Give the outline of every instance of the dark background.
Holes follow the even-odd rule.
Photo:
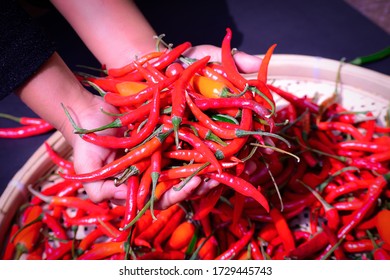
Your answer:
[[[226,27],[230,27],[233,31],[232,47],[253,54],[262,54],[274,43],[278,44],[274,54],[297,54],[317,56],[338,60],[345,58],[351,60],[356,57],[373,53],[390,45],[390,35],[346,3],[340,0],[267,1],[263,0],[212,0],[188,1],[178,0],[158,1],[145,0],[136,1],[158,34],[166,34],[165,40],[176,45],[189,40],[193,45],[204,44],[220,45],[225,34]],[[72,70],[81,70],[76,65],[100,66],[65,20],[50,6],[31,9],[37,22],[44,28],[48,36],[56,43],[59,53]],[[0,139],[0,195],[14,175],[50,134],[24,139]],[[35,114],[16,97],[11,95],[0,102],[0,112],[21,116],[35,116]],[[390,58],[366,65],[364,67],[389,75],[390,71]],[[0,119],[0,127],[14,126],[15,123]]]

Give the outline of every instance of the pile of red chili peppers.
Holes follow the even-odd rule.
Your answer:
[[[108,103],[115,105],[123,113],[106,126],[93,129],[80,128],[71,120],[79,134],[88,142],[125,151],[124,155],[100,169],[86,174],[75,174],[71,160],[63,158],[47,144],[48,154],[60,171],[59,179],[43,188],[30,189],[33,195],[31,201],[23,207],[10,230],[9,239],[3,254],[4,259],[218,259],[390,259],[390,190],[387,181],[390,175],[390,128],[378,125],[370,111],[363,117],[348,111],[331,98],[320,104],[309,98],[300,98],[267,82],[267,70],[275,45],[271,46],[265,55],[256,79],[247,79],[237,71],[230,44],[232,33],[229,28],[221,45],[222,63],[213,63],[206,57],[184,65],[178,61],[191,44],[187,42],[166,51],[150,53],[119,69],[107,69],[104,76],[82,76],[82,82],[97,89]],[[96,204],[83,195],[82,182],[112,178],[129,186],[125,205],[115,205],[108,201]],[[168,189],[175,188],[179,191],[195,174],[205,180],[216,180],[219,184],[204,195],[198,195],[162,210],[152,207]],[[103,136],[95,132],[112,127],[127,127],[124,137]],[[276,111],[273,99],[274,93],[289,102],[287,106]]]

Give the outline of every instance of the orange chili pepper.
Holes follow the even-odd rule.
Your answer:
[[[125,82],[118,83],[116,86],[116,88],[118,92],[121,96],[127,96],[136,94],[148,87],[148,86],[146,83],[133,81],[123,81]]]
[[[190,242],[192,238],[195,233],[196,228],[194,224],[190,221],[185,221],[179,225],[173,232],[170,238],[167,243],[169,248],[175,250],[179,250],[184,248],[189,245]]]
[[[42,207],[34,205],[31,208],[20,230],[15,233],[12,238],[12,242],[16,248],[16,254],[15,258],[19,259],[22,254],[30,252],[34,249],[40,236],[40,231],[43,225],[42,218]]]
[[[225,95],[228,91],[228,87],[223,83],[204,76],[196,75],[195,75],[192,80],[192,84],[195,90],[204,96],[208,98],[215,98],[224,97]]]

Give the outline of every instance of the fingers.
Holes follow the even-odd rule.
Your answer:
[[[101,202],[105,200],[109,200],[113,199],[118,201],[126,199],[127,186],[124,184],[118,185],[120,186],[115,186],[113,180],[106,180],[104,181],[98,181],[84,184],[84,187],[87,193],[90,200],[96,203]]]
[[[216,187],[220,184],[219,182],[213,179],[211,179],[205,178],[201,183],[197,189],[195,194],[199,196],[201,196],[205,195],[212,189]]]
[[[234,59],[236,63],[238,70],[243,73],[257,73],[260,67],[262,60],[260,57],[248,54],[244,52],[238,51],[234,54]]]
[[[260,57],[253,55],[240,51],[236,51],[233,56],[237,66],[238,70],[243,73],[257,73],[260,67],[262,60]],[[184,54],[189,57],[198,59],[207,55],[211,56],[210,61],[221,62],[221,48],[211,45],[198,45],[200,46],[195,46],[190,49],[186,52]]]
[[[163,194],[161,198],[155,204],[155,208],[158,209],[165,209],[174,204],[190,198],[194,191],[199,185],[202,181],[202,180],[199,176],[195,176],[180,190],[176,190],[174,189],[180,185],[180,183],[174,186],[169,190]]]

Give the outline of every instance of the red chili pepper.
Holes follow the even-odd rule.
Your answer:
[[[387,183],[386,181],[387,175],[384,177],[380,175],[370,187],[365,201],[361,208],[354,211],[351,218],[349,222],[345,224],[339,229],[337,237],[341,238],[347,234],[359,224],[363,220],[367,213],[373,206],[377,200]]]
[[[308,190],[312,193],[321,204],[325,212],[325,218],[327,222],[327,226],[332,230],[337,230],[339,227],[340,222],[339,209],[333,205],[329,204],[318,192],[310,187],[303,184],[306,188]]]
[[[46,259],[49,260],[58,260],[64,257],[70,252],[71,252],[73,246],[72,241],[69,241],[65,243],[61,243],[61,245],[54,250],[53,250],[52,254],[47,255]]]
[[[35,206],[31,206],[25,221],[20,228],[12,237],[11,241],[14,245],[16,249],[15,259],[19,259],[22,254],[30,252],[34,249],[40,236],[40,231],[43,225],[42,220],[42,210],[41,206],[33,205]]]
[[[108,242],[98,243],[94,244],[91,248],[77,258],[79,260],[94,260],[103,259],[115,254],[124,252],[125,250],[124,245],[124,241],[120,242]]]
[[[293,251],[289,252],[288,257],[292,258],[293,259],[308,259],[312,258],[315,254],[319,252],[329,244],[329,241],[327,236],[325,232],[321,231],[317,233],[311,238],[305,242],[297,246]]]
[[[185,216],[185,212],[180,208],[177,212],[175,212],[163,228],[157,235],[153,240],[153,247],[158,251],[163,251],[162,247],[164,242],[170,238],[170,237],[177,227],[182,221]]]
[[[183,149],[179,150],[168,151],[163,153],[163,157],[171,159],[179,160],[188,162],[192,160],[195,162],[205,162],[206,160],[202,154],[195,150]]]
[[[164,89],[172,85],[178,78],[178,76],[174,76],[166,79],[156,84],[152,84],[146,88],[133,95],[123,96],[112,92],[108,92],[103,94],[105,101],[110,104],[116,106],[138,106],[150,99],[153,95],[156,89],[159,93]]]
[[[168,77],[176,76],[177,75],[181,75],[184,70],[184,67],[178,62],[174,62],[167,66],[167,68],[165,70],[165,75]]]
[[[100,146],[110,148],[125,148],[130,149],[141,143],[149,136],[150,136],[158,123],[160,111],[160,101],[159,92],[156,90],[154,94],[152,102],[152,106],[149,113],[148,122],[142,127],[140,131],[131,137],[119,137],[108,135],[99,135],[92,133],[83,134],[82,138],[87,141]]]
[[[221,164],[217,159],[213,152],[208,148],[202,140],[190,131],[183,129],[181,129],[177,131],[179,139],[188,143],[195,149],[203,155],[207,161],[211,163],[217,170],[220,174],[222,172],[222,168]]]
[[[74,172],[74,169],[73,162],[70,161],[61,156],[50,146],[48,142],[44,142],[45,147],[48,154],[53,163],[69,172]]]
[[[77,255],[81,255],[91,247],[91,245],[95,243],[98,238],[104,235],[103,231],[99,228],[95,228],[95,229],[88,233],[80,242],[77,248]]]
[[[23,125],[38,125],[46,123],[46,121],[40,118],[32,117],[19,117],[4,113],[0,113],[0,118],[5,118],[19,123]]]
[[[139,184],[139,180],[138,176],[132,176],[128,179],[127,184],[127,194],[125,204],[125,212],[123,216],[120,218],[122,218],[120,224],[122,228],[127,224],[131,222],[136,216],[138,208],[137,207],[137,195]],[[126,240],[130,232],[130,229],[129,229],[122,231],[122,233],[113,241],[122,241]]]
[[[335,247],[335,249],[333,253],[337,260],[343,260],[347,259],[347,258],[344,252],[337,244],[339,241],[336,235],[335,230],[333,230],[326,224],[322,224],[321,227],[326,234],[328,238],[330,245]]]
[[[230,245],[228,249],[215,258],[217,260],[229,260],[235,257],[250,241],[254,233],[254,227],[252,226],[242,237],[242,238],[238,240],[234,243]]]
[[[135,70],[136,69],[133,60],[132,62],[122,67],[118,68],[113,68],[107,69],[107,74],[110,76],[114,77],[118,77],[123,76]],[[164,54],[161,52],[150,52],[139,58],[135,60],[138,63],[142,65],[144,63],[153,59],[161,57]]]
[[[141,210],[144,206],[147,200],[150,195],[152,180],[151,174],[152,168],[150,165],[141,176],[139,185],[137,193],[137,206],[138,210]]]
[[[205,166],[205,164],[203,163],[197,163],[193,164],[188,164],[183,166],[171,168],[166,170],[163,170],[160,175],[160,181],[163,181],[175,179],[186,178],[191,176],[195,174],[200,175],[208,173],[217,171],[217,170],[214,166],[210,165]],[[224,169],[228,169],[234,167],[238,163],[232,162],[234,163],[228,162],[221,162],[222,166]]]
[[[223,68],[227,76],[227,77],[233,84],[236,87],[241,91],[243,91],[247,84],[247,80],[238,72],[237,67],[232,54],[231,44],[232,36],[232,32],[230,28],[226,28],[226,34],[222,42],[221,49],[221,56],[222,56],[221,60]]]
[[[218,201],[223,191],[223,187],[217,187],[209,191],[208,195],[201,199],[199,205],[196,210],[193,217],[194,220],[201,220],[205,218],[212,210]]]
[[[26,125],[19,127],[4,128],[0,128],[0,138],[24,138],[43,134],[51,131],[55,128],[50,124],[45,122],[37,125]]]
[[[311,113],[317,114],[319,111],[319,106],[307,98],[306,97],[302,98],[298,97],[295,95],[282,89],[272,85],[273,84],[267,84],[268,87],[277,94],[281,97],[289,102],[294,106],[295,106],[300,109],[304,110],[309,109]]]
[[[197,257],[198,255],[198,259],[203,260],[211,260],[215,259],[217,252],[217,250],[218,242],[214,236],[209,236],[211,237],[203,237],[199,239],[196,246],[197,250],[201,246],[202,246],[198,252]]]
[[[216,70],[209,66],[207,66],[202,69],[202,74],[203,76],[215,81],[219,82],[224,85],[228,88],[234,93],[238,94],[239,92],[239,90],[231,83],[229,79],[217,72]]]
[[[257,102],[251,99],[234,97],[224,98],[198,98],[194,100],[195,105],[201,110],[217,109],[236,108],[245,109],[249,109],[258,115],[258,116],[266,121],[270,127],[270,131],[272,131],[274,126],[274,122],[270,115],[268,110]]]
[[[206,176],[230,187],[234,190],[242,194],[242,195],[250,197],[254,199],[261,204],[268,213],[269,211],[269,205],[267,200],[264,195],[251,184],[239,177],[233,175],[226,172],[222,172],[221,174],[214,173],[210,173],[206,174]]]
[[[294,238],[285,218],[278,208],[272,207],[269,213],[272,219],[276,229],[277,230],[279,235],[282,239],[282,240],[286,254],[287,254],[296,248]]]
[[[135,148],[125,155],[102,167],[94,171],[81,174],[67,174],[59,173],[64,179],[80,181],[85,182],[89,182],[98,180],[102,180],[115,175],[135,163],[150,156],[157,149],[161,146],[163,142],[169,135],[172,131],[168,131],[168,132],[160,134],[156,136],[144,144]]]
[[[64,229],[59,220],[56,219],[48,213],[44,213],[42,220],[43,223],[52,231],[53,231],[55,237],[60,239],[63,240],[68,240],[68,236],[65,229]]]
[[[181,124],[186,106],[185,92],[191,78],[201,69],[206,65],[210,58],[210,56],[207,56],[193,63],[184,70],[180,77],[177,81],[174,88],[172,90],[172,104],[171,121],[173,126],[175,138],[177,148],[179,144],[178,141],[178,131]]]
[[[347,124],[339,122],[320,122],[316,124],[317,129],[322,130],[335,130],[344,133],[353,137],[357,140],[364,140],[364,137],[358,129],[354,126],[350,124]]]
[[[378,212],[376,216],[376,227],[380,236],[385,243],[390,245],[390,210],[386,209],[383,209]]]
[[[48,197],[43,195],[37,191],[31,188],[29,188],[30,191],[33,195],[37,196],[48,204],[49,204],[53,206],[63,206],[71,208],[76,208],[84,210],[89,213],[101,214],[105,214],[108,212],[108,208],[104,208],[98,205],[87,199],[83,199],[79,197],[66,197],[52,196]]]
[[[2,256],[2,260],[13,260],[16,247],[14,243],[12,242],[11,241],[12,237],[17,233],[19,229],[19,225],[15,223],[13,224],[12,224],[8,237],[8,239],[5,246],[3,247],[5,248]]]
[[[143,77],[146,81],[148,83],[157,83],[162,81],[166,79],[166,77],[158,70],[152,66],[147,62],[143,65],[140,64],[135,61],[134,62],[135,66],[138,71]]]
[[[146,230],[142,232],[137,236],[136,236],[134,240],[134,244],[138,246],[144,246],[151,247],[149,243],[152,242],[153,239],[164,226],[173,215],[173,214],[179,210],[179,206],[175,204],[167,209],[160,211],[156,217],[157,218]]]

